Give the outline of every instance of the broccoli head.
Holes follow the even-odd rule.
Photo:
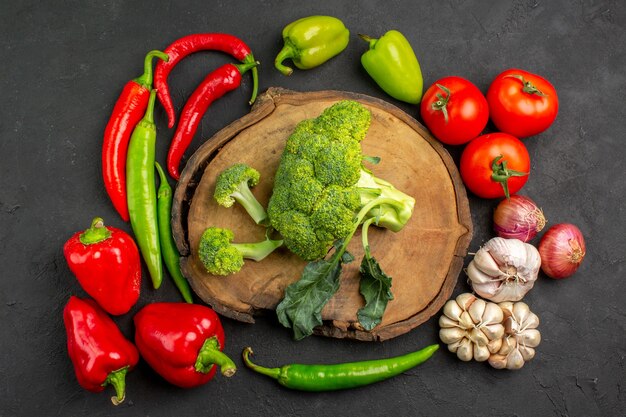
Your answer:
[[[232,243],[234,236],[233,232],[228,229],[213,227],[209,227],[202,234],[198,250],[198,254],[199,258],[209,273],[215,275],[227,275],[238,272],[242,268],[244,263],[244,259],[251,259],[259,262],[283,244],[283,240],[272,240],[267,237],[264,241],[256,243]]]
[[[345,237],[353,228],[356,215],[365,204],[372,207],[366,218],[375,217],[377,225],[396,231],[400,230],[410,217],[413,209],[414,199],[396,189],[386,181],[378,179],[362,168],[363,158],[360,142],[365,136],[370,125],[371,113],[358,102],[346,100],[339,102],[324,110],[318,118],[301,121],[287,140],[275,178],[273,193],[269,201],[268,210],[271,226],[281,233],[288,248],[303,259],[312,260],[324,257],[334,242]],[[370,204],[375,198],[395,199],[402,204]]]
[[[243,206],[243,207],[257,224],[265,222],[267,218],[267,213],[263,207],[254,196],[249,188],[258,185],[260,175],[258,171],[243,163],[238,163],[223,171],[217,178],[214,197],[218,204],[225,207],[231,207],[236,201]]]

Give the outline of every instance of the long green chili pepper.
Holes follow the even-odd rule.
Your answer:
[[[171,226],[172,190],[165,174],[158,162],[155,162],[155,166],[158,172],[160,179],[160,183],[157,192],[157,215],[162,257],[168,271],[184,300],[188,303],[193,303],[191,290],[188,282],[181,272],[179,260],[180,260],[180,255],[177,249],[172,235]]]
[[[127,173],[127,196],[131,225],[144,260],[147,266],[155,289],[161,285],[163,272],[162,271],[161,252],[158,232],[156,191],[154,166],[155,162],[156,128],[153,115],[156,92],[153,88],[150,94],[148,106],[144,117],[137,125],[132,134],[128,148],[126,169]]]
[[[408,370],[422,363],[431,357],[438,348],[439,344],[435,344],[418,351],[395,357],[384,359],[328,365],[310,365],[296,364],[286,365],[279,368],[265,368],[251,362],[249,356],[254,353],[250,347],[245,348],[243,352],[243,360],[247,367],[258,373],[274,378],[282,385],[288,388],[305,391],[327,391],[351,388],[367,385],[388,379]]]

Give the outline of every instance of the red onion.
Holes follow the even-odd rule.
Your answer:
[[[546,223],[546,220],[542,211],[530,198],[519,195],[514,195],[507,199],[501,201],[494,212],[494,230],[499,237],[511,239],[518,239],[524,242],[527,242],[536,236],[538,232],[542,230]]]
[[[585,255],[586,249],[584,239],[581,232],[574,224],[563,223],[552,226],[543,236],[538,247],[541,258],[541,267],[544,273],[548,276],[555,279],[561,279],[571,276],[579,267]]]

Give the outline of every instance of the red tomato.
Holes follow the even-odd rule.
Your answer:
[[[451,145],[463,144],[478,136],[486,126],[489,116],[488,102],[478,88],[469,81],[460,77],[450,76],[436,81],[425,93],[422,100],[420,110],[424,122],[433,135],[442,142]]]
[[[494,133],[481,136],[470,142],[463,151],[460,163],[460,171],[463,181],[469,190],[478,196],[484,198],[499,198],[513,194],[520,190],[527,181],[530,170],[530,159],[527,149],[520,140],[506,133]]]
[[[489,110],[492,121],[499,130],[513,135],[519,138],[531,136],[544,131],[552,124],[558,114],[558,98],[555,88],[545,79],[537,75],[518,69],[509,69],[497,76],[490,86],[486,96],[489,106]]]

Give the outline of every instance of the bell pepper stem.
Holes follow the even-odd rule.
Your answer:
[[[91,227],[83,232],[79,237],[80,242],[85,245],[89,245],[101,242],[107,239],[111,236],[111,232],[104,226],[104,222],[102,218],[97,217],[92,220]]]
[[[144,62],[144,73],[140,76],[134,79],[135,82],[143,86],[148,89],[152,89],[153,79],[153,71],[152,60],[156,57],[166,62],[169,60],[169,56],[163,52],[156,50],[151,50],[146,56]]]
[[[195,366],[195,371],[202,373],[208,373],[214,365],[219,365],[223,376],[230,377],[236,373],[236,366],[230,358],[220,350],[220,346],[216,337],[212,337],[206,339],[198,354]]]
[[[285,44],[281,50],[276,57],[274,62],[275,66],[283,75],[288,76],[293,73],[293,69],[282,64],[283,61],[287,59],[292,59],[298,57],[297,51],[291,43],[286,40]]]
[[[128,366],[112,372],[107,376],[105,381],[102,385],[104,386],[109,385],[113,386],[116,392],[116,396],[110,398],[114,405],[118,405],[124,401],[125,397],[125,377],[129,369]]]
[[[374,49],[375,46],[378,41],[378,39],[377,38],[373,38],[367,35],[363,34],[358,34],[359,37],[366,42],[370,43],[369,44],[369,49]]]
[[[254,364],[250,359],[250,355],[254,355],[251,347],[246,347],[242,353],[244,364],[249,368],[256,372],[270,377],[274,379],[278,379],[280,375],[281,368],[267,368]]]

